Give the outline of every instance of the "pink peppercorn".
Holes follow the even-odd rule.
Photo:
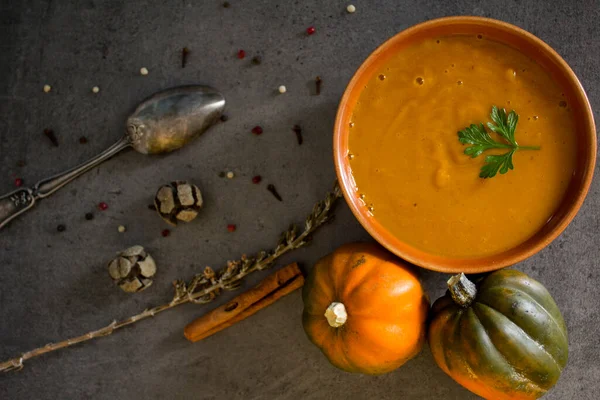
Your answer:
[[[107,209],[108,209],[108,204],[104,202],[100,202],[98,205],[98,208],[103,211]]]
[[[234,232],[236,229],[236,225],[234,224],[228,224],[227,226],[227,230],[230,232]]]
[[[257,184],[259,184],[263,178],[259,175],[252,177],[252,183]]]
[[[311,26],[307,28],[306,33],[309,35],[311,35],[315,33],[316,31],[315,27],[313,26]]]
[[[244,59],[246,54],[244,50],[240,49],[237,54],[238,59]]]
[[[252,130],[251,132],[256,135],[261,135],[263,133],[263,129],[259,126],[255,126]]]
[[[17,187],[21,187],[23,184],[23,179],[21,178],[16,178],[14,182],[15,186]]]

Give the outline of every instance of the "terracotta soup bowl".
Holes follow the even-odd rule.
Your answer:
[[[588,191],[591,182],[596,160],[596,131],[591,108],[585,93],[577,77],[568,65],[554,50],[541,40],[533,35],[515,26],[496,20],[477,17],[447,17],[418,24],[403,31],[392,37],[373,52],[360,67],[351,80],[346,89],[339,106],[334,129],[334,159],[337,175],[346,200],[355,216],[372,237],[394,254],[416,265],[432,270],[449,273],[463,272],[468,273],[478,273],[495,270],[518,263],[540,251],[555,239],[567,226],[572,220],[580,208]],[[428,45],[434,47],[424,47],[426,52],[435,48],[437,38],[455,38],[458,37],[469,37],[489,40],[505,48],[510,47],[505,53],[501,51],[497,52],[498,57],[490,57],[470,60],[470,50],[463,53],[456,63],[456,72],[460,61],[469,62],[469,68],[476,68],[475,64],[483,65],[487,62],[502,63],[504,54],[510,53],[526,57],[533,70],[537,69],[537,76],[533,71],[529,78],[532,83],[527,88],[535,87],[538,77],[542,75],[546,76],[547,82],[558,88],[558,98],[544,99],[545,88],[538,88],[540,104],[551,104],[558,107],[560,96],[565,97],[559,103],[563,110],[568,110],[571,116],[569,121],[571,145],[570,168],[567,172],[562,172],[567,177],[558,181],[563,185],[557,195],[552,206],[553,212],[549,212],[548,216],[538,215],[538,225],[531,224],[531,233],[524,233],[523,239],[501,248],[497,251],[479,254],[469,254],[467,247],[464,254],[453,254],[449,251],[438,251],[434,248],[419,245],[411,235],[410,226],[416,226],[422,224],[431,224],[432,236],[443,224],[434,220],[412,221],[408,228],[399,216],[395,226],[405,226],[406,231],[403,235],[398,233],[382,220],[378,220],[378,215],[377,202],[373,205],[369,201],[369,193],[365,196],[361,190],[365,187],[375,187],[370,184],[377,178],[376,174],[365,173],[361,184],[357,163],[361,155],[354,155],[358,141],[358,136],[351,136],[358,131],[363,139],[369,135],[382,135],[390,130],[381,124],[380,128],[373,127],[357,129],[354,125],[358,110],[364,114],[364,110],[377,105],[364,105],[366,101],[360,96],[364,93],[369,94],[368,100],[377,101],[377,96],[373,95],[373,90],[389,90],[387,89],[373,89],[373,85],[383,84],[376,79],[384,80],[386,71],[390,71],[386,83],[394,85],[395,93],[400,93],[398,98],[411,106],[413,115],[415,110],[422,110],[428,112],[426,108],[419,108],[418,102],[426,101],[426,97],[420,97],[407,94],[420,89],[416,85],[423,85],[423,80],[420,76],[416,79],[411,75],[404,80],[398,78],[394,82],[393,67],[390,72],[391,60],[404,60],[398,56],[414,50],[415,46],[429,40]],[[448,107],[446,102],[445,115],[454,118],[447,132],[438,133],[447,141],[444,155],[448,154],[459,168],[468,168],[470,183],[473,187],[477,185],[496,184],[500,182],[508,182],[517,178],[521,179],[529,173],[535,176],[535,169],[540,165],[532,161],[536,157],[541,161],[552,151],[558,152],[562,151],[555,149],[560,145],[554,145],[554,151],[551,145],[541,146],[541,151],[532,151],[537,149],[524,149],[515,153],[514,170],[508,170],[506,174],[499,174],[495,177],[486,179],[478,177],[479,169],[486,159],[487,152],[477,158],[471,158],[461,152],[467,147],[458,142],[456,125],[463,122],[465,127],[485,116],[482,110],[486,109],[485,119],[479,121],[483,123],[490,121],[489,117],[492,104],[481,105],[481,109],[477,111],[477,120],[473,122],[471,115],[464,117],[466,111],[459,109],[460,104]],[[507,109],[507,114],[513,106],[519,114],[519,121],[516,132],[516,140],[523,140],[525,145],[536,144],[548,137],[541,132],[534,132],[535,128],[529,128],[538,117],[533,114],[527,114],[527,101],[525,97],[514,94],[512,105],[510,101],[498,105]],[[398,199],[390,202],[393,206],[388,207],[388,216],[395,217],[394,211],[397,204],[408,207],[417,207],[417,201],[413,198],[408,199],[403,203],[403,192],[402,188],[410,178],[411,163],[404,163],[400,169],[394,163],[393,174],[388,174],[386,185],[390,184],[389,179],[394,179],[400,189],[393,192]],[[449,68],[442,64],[450,58],[438,62],[435,58],[429,67],[423,66],[424,74],[432,70],[438,71],[438,77],[444,78],[443,72],[449,73]],[[393,109],[400,113],[401,106],[397,103],[391,104],[384,102],[380,102],[379,107],[391,121],[396,121]],[[358,150],[366,161],[371,148],[379,147],[381,152],[380,138],[376,136],[373,141],[363,143],[374,143],[372,147],[364,146]],[[413,62],[412,58],[408,57],[406,63],[398,62],[398,76],[406,70],[407,63]],[[527,219],[528,215],[519,214],[519,210],[508,210],[514,213],[513,218],[522,222],[523,218]],[[495,229],[495,225],[491,221],[489,226],[483,225],[478,228],[483,232]],[[503,193],[507,201],[511,201],[515,194],[506,189]],[[388,185],[379,190],[380,199],[386,199]],[[444,206],[443,201],[450,201],[441,194],[437,200],[442,210]],[[508,75],[517,77],[517,72],[507,69],[507,75],[501,79],[509,79]],[[426,135],[416,132],[414,141],[421,134],[422,140],[431,140]],[[463,88],[468,89],[468,74],[464,72],[465,78]],[[369,166],[377,162],[379,155],[371,157]],[[492,235],[489,240],[490,246],[496,246],[497,242]],[[448,180],[443,175],[440,182],[434,181],[442,185],[446,185]],[[470,236],[472,240],[476,247],[482,245],[476,241],[478,236]],[[489,80],[489,85],[498,84],[492,75]],[[421,125],[415,124],[411,132],[419,131]],[[467,229],[460,227],[467,236],[473,234]],[[528,208],[530,214],[535,214],[538,210],[534,208]],[[362,121],[374,121],[375,126],[378,120],[366,118]],[[418,64],[420,59],[416,57],[414,62],[418,69]],[[482,187],[480,194],[492,186]],[[506,101],[494,99],[494,93],[490,91],[493,101]],[[497,134],[489,131],[490,136],[497,138]],[[525,68],[520,76],[523,80],[525,76]],[[439,114],[432,113],[431,118],[437,118]],[[438,210],[437,206],[430,206],[430,210]],[[433,203],[424,201],[424,207]],[[509,216],[499,215],[505,221]],[[480,85],[488,85],[484,79]],[[510,228],[504,221],[496,220],[496,223],[502,222]],[[449,49],[447,58],[453,54]],[[427,75],[423,75],[427,85]],[[426,154],[428,158],[436,155]],[[433,237],[432,243],[439,238]],[[458,80],[458,85],[462,85],[462,81]],[[546,186],[541,186],[539,190],[543,190]],[[418,192],[412,196],[417,196],[422,192]],[[410,217],[417,215],[403,214]],[[439,115],[439,119],[447,118]],[[460,176],[468,176],[466,172]],[[450,179],[450,186],[454,183]],[[391,157],[392,162],[397,162]],[[487,225],[487,220],[482,223]],[[432,74],[432,80],[436,79]],[[408,212],[406,208],[403,212]]]

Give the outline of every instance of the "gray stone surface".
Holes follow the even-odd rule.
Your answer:
[[[206,83],[221,89],[227,98],[227,120],[188,147],[165,157],[148,157],[132,152],[120,155],[49,198],[0,233],[0,360],[49,342],[83,333],[170,299],[173,279],[189,277],[206,265],[219,266],[229,259],[270,246],[291,221],[299,221],[334,182],[331,135],[337,103],[352,73],[375,47],[393,34],[413,24],[440,16],[473,14],[498,18],[530,30],[556,49],[578,74],[596,111],[600,108],[600,6],[598,1],[433,1],[355,0],[356,14],[345,13],[346,1],[230,1],[232,7],[224,9],[220,0],[136,1],[0,1],[0,194],[12,190],[14,177],[23,177],[29,184],[96,154],[120,137],[125,117],[136,103],[157,90],[185,83]],[[193,346],[181,335],[185,323],[235,295],[228,293],[209,306],[186,305],[102,339],[34,359],[19,373],[0,376],[0,399],[216,399],[344,399],[475,399],[436,367],[427,349],[399,370],[381,377],[350,375],[334,369],[304,335],[300,322],[302,304],[299,291],[247,320]],[[517,267],[546,284],[564,313],[570,335],[570,362],[548,399],[597,399],[600,388],[600,319],[599,260],[600,184],[597,178],[578,217],[551,246]],[[147,207],[160,184],[186,178],[202,187],[206,206],[195,222],[177,227],[167,239],[160,236],[166,224]],[[144,293],[129,295],[114,287],[103,264],[118,251],[135,244],[145,245],[160,266],[154,285]],[[317,259],[345,242],[370,239],[343,204],[334,223],[319,231],[312,246],[289,255],[279,265],[296,260],[309,269]],[[432,298],[443,294],[445,275],[420,271]],[[53,128],[61,145],[53,148],[42,134],[44,128]],[[313,78],[319,74],[324,80],[322,95],[311,95]],[[297,123],[303,126],[305,144],[298,146],[291,127]],[[277,202],[266,190],[266,183],[275,183],[285,201]],[[192,49],[186,69],[179,66],[182,46]],[[246,280],[247,288],[269,273],[263,271]],[[235,180],[219,178],[219,171],[235,171]],[[257,138],[248,131],[259,123],[265,131]],[[273,93],[279,84],[287,85],[288,93],[282,96]],[[110,204],[107,212],[95,211],[100,200]],[[308,38],[303,31],[313,24],[318,33]],[[252,185],[251,176],[262,174],[264,183]],[[244,61],[234,57],[240,47],[248,53]],[[263,64],[251,66],[250,58],[260,54]],[[85,221],[84,213],[94,210],[95,220]],[[236,233],[227,232],[227,223],[238,224]],[[54,88],[48,95],[41,91],[46,82]],[[149,68],[149,76],[139,76],[141,66]],[[56,232],[57,224],[66,224],[66,232]],[[117,233],[119,224],[127,226],[127,233]],[[88,145],[78,143],[81,135],[88,137]],[[90,92],[98,84],[101,93]],[[25,159],[25,168],[15,165]]]

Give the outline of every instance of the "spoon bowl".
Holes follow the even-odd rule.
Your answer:
[[[126,124],[126,134],[133,148],[143,154],[158,154],[170,152],[179,149],[195,138],[199,136],[219,119],[225,105],[225,100],[222,94],[211,87],[194,85],[172,88],[156,93],[139,104],[135,110],[128,118]]]

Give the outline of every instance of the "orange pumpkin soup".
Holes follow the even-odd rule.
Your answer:
[[[437,255],[463,258],[487,256],[510,249],[527,240],[546,224],[560,204],[574,171],[576,152],[575,125],[570,107],[560,88],[543,68],[519,51],[485,37],[464,35],[428,39],[404,49],[384,61],[363,90],[353,111],[349,139],[349,159],[358,192],[374,218],[395,236],[414,247]],[[540,150],[518,150],[513,157],[514,169],[487,179],[479,178],[479,172],[487,155],[505,153],[497,150],[488,151],[473,159],[463,153],[466,147],[459,142],[457,132],[472,124],[488,123],[493,104],[520,115],[514,139],[522,146],[541,146]],[[493,140],[503,142],[498,134],[488,131]]]

